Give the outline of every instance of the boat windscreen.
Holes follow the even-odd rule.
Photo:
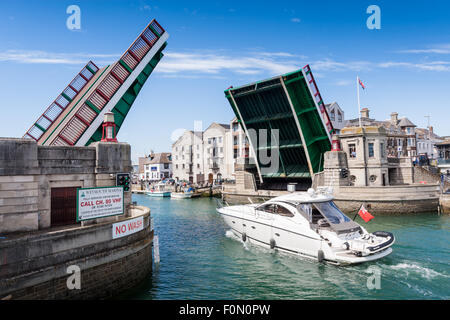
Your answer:
[[[329,222],[333,224],[337,224],[349,222],[351,221],[348,217],[343,214],[332,201],[327,201],[329,202],[324,202],[314,203],[314,204],[317,208],[326,218]]]

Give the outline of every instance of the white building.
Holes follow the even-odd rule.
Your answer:
[[[201,132],[185,131],[181,137],[172,145],[173,177],[178,181],[182,180],[189,181],[200,184],[207,183],[212,183],[217,180],[232,179],[233,167],[233,160],[231,134],[229,125],[216,123],[212,123],[205,131]]]
[[[232,172],[233,178],[235,173],[235,165],[239,158],[254,158],[254,154],[253,151],[250,147],[248,138],[245,133],[242,127],[239,123],[236,117],[230,122],[231,134],[232,148],[231,152],[233,161]]]
[[[341,130],[341,129],[345,127],[345,121],[344,112],[340,107],[337,102],[333,102],[333,103],[325,105],[328,114],[334,128],[336,132],[336,134],[340,134]]]
[[[416,138],[417,151],[417,155],[426,154],[430,160],[435,160],[439,158],[439,151],[435,144],[442,142],[443,139],[436,135],[433,131],[433,127],[429,127],[428,129],[422,128],[415,128]]]
[[[139,157],[139,179],[147,181],[157,181],[172,177],[172,168],[171,153],[153,153],[146,157]]]

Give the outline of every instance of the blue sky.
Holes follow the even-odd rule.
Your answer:
[[[229,85],[237,86],[297,69],[310,64],[325,102],[337,101],[344,110],[346,118],[357,118],[356,75],[360,76],[367,89],[360,94],[362,107],[369,107],[372,116],[380,120],[387,119],[393,110],[409,118],[421,128],[427,125],[426,115],[430,115],[436,134],[450,135],[449,115],[450,99],[450,2],[446,1],[310,1],[162,1],[138,0],[134,1],[102,0],[89,1],[41,0],[12,1],[2,0],[0,4],[0,103],[2,122],[0,137],[21,137],[24,133],[88,60],[92,60],[99,66],[110,64],[120,56],[152,18],[156,18],[170,35],[164,57],[142,90],[119,133],[118,139],[132,144],[133,160],[152,149],[157,152],[170,150],[173,133],[184,129],[192,129],[195,120],[202,120],[205,128],[213,121],[228,123],[234,116],[223,92]],[[74,4],[81,8],[81,30],[72,31],[66,28],[67,7]],[[377,4],[381,10],[381,30],[369,30],[366,25],[368,5]]]

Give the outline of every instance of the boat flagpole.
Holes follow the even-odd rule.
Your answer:
[[[361,122],[361,112],[360,103],[359,86],[359,76],[357,76],[356,80],[357,94],[358,106],[359,122],[359,126],[362,127]]]

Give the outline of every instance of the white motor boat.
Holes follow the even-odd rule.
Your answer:
[[[187,199],[192,197],[194,193],[195,192],[172,192],[170,196],[175,199]]]
[[[357,223],[341,212],[333,201],[333,197],[329,189],[309,189],[308,192],[297,192],[277,197],[261,204],[254,204],[218,207],[217,211],[222,215],[226,223],[234,233],[245,241],[273,249],[294,254],[324,262],[340,265],[356,264],[379,259],[391,254],[395,238],[392,233],[381,231],[370,233]]]

